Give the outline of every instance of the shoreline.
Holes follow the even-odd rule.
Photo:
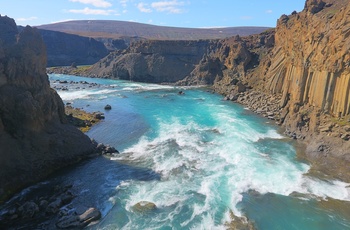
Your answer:
[[[229,94],[226,96],[213,86],[214,92],[224,96],[224,100],[226,100],[246,106],[251,111],[256,114],[266,118],[277,124],[283,134],[296,141],[296,158],[300,160],[305,161],[311,166],[308,174],[315,176],[320,179],[327,180],[339,180],[350,184],[350,170],[349,161],[346,157],[347,153],[350,149],[350,117],[349,121],[345,120],[349,118],[337,119],[325,114],[317,116],[319,125],[312,129],[305,125],[298,129],[296,124],[299,116],[306,110],[295,113],[293,118],[288,118],[284,109],[279,108],[281,97],[280,95],[272,95],[255,91],[251,89],[245,91],[237,94]],[[314,114],[308,114],[304,116],[308,119]]]
[[[72,124],[84,133],[85,133],[90,130],[93,126],[99,123],[103,118],[104,120],[104,114],[100,112],[95,112],[91,113],[87,112],[84,110],[79,108],[75,108],[69,104],[65,106],[65,113],[67,117],[68,123]]]

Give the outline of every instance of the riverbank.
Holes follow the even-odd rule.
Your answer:
[[[229,100],[246,106],[252,111],[260,115],[269,119],[279,125],[284,129],[284,134],[302,143],[305,147],[305,151],[297,151],[297,158],[308,161],[311,166],[309,174],[316,176],[323,179],[334,179],[343,181],[349,183],[350,179],[349,153],[350,149],[350,116],[339,118],[335,118],[327,114],[321,113],[311,106],[299,107],[297,112],[293,113],[295,115],[291,116],[292,112],[281,108],[282,98],[280,95],[272,95],[250,89],[243,89],[245,91],[226,94],[224,100]],[[213,88],[218,93],[224,94],[220,90]]]
[[[70,105],[66,105],[65,107],[65,111],[67,118],[68,122],[76,127],[83,132],[86,132],[90,130],[93,125],[98,124],[103,118],[104,120],[104,114],[100,112],[97,112],[89,113],[79,108],[75,108]]]

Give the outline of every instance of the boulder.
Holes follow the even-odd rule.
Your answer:
[[[74,212],[65,216],[64,215],[61,219],[60,218],[56,224],[57,227],[61,229],[71,229],[82,228],[88,225],[92,222],[100,219],[101,215],[100,211],[95,208],[90,208],[80,215]]]
[[[19,211],[22,218],[33,218],[34,215],[39,212],[39,208],[37,204],[36,203],[32,201],[28,201],[18,208],[18,212]]]
[[[111,110],[112,109],[111,105],[107,104],[104,108],[106,110]]]
[[[101,119],[105,119],[105,117],[103,113],[99,112],[98,112],[96,113],[95,114],[95,118],[101,120]]]
[[[137,203],[132,207],[133,211],[141,213],[145,213],[156,210],[157,208],[157,207],[154,203],[146,201],[141,201]]]
[[[50,214],[54,214],[58,212],[60,207],[63,205],[62,202],[61,198],[57,198],[57,199],[49,204],[46,209],[46,213]]]

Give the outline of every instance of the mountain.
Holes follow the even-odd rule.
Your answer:
[[[290,15],[282,15],[278,21],[276,29],[271,29],[260,34],[243,37],[237,36],[220,40],[182,41],[141,41],[133,43],[126,50],[111,53],[87,70],[84,75],[95,77],[103,77],[161,83],[175,83],[181,85],[211,85],[215,91],[224,95],[226,99],[236,101],[280,124],[286,129],[286,134],[307,144],[306,153],[300,157],[310,161],[312,166],[311,173],[325,173],[339,179],[350,182],[350,54],[350,6],[347,0],[307,0],[303,12],[294,12]]]
[[[19,32],[13,19],[0,16],[0,125],[0,202],[4,201],[7,197],[25,186],[38,181],[60,167],[71,164],[95,152],[95,148],[90,139],[75,127],[68,124],[64,110],[64,105],[58,94],[50,87],[48,77],[46,73],[46,52],[45,45],[38,30],[27,26]]]
[[[216,28],[184,28],[160,26],[139,23],[131,22],[107,20],[79,20],[77,21],[70,21],[37,26],[37,28],[42,29],[56,31],[94,38],[108,38],[117,39],[123,37],[135,37],[148,39],[165,40],[188,40],[211,39],[227,38],[236,35],[240,35],[242,36],[260,33],[270,28],[266,27],[238,27]]]

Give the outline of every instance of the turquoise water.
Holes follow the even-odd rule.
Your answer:
[[[230,209],[237,215],[244,215],[254,222],[258,229],[350,229],[350,220],[347,215],[335,209],[322,208],[318,205],[319,201],[331,198],[346,202],[350,200],[348,184],[338,181],[325,181],[305,175],[310,168],[307,164],[297,161],[292,141],[277,132],[278,128],[265,119],[258,117],[242,106],[221,100],[221,96],[209,92],[205,89],[197,88],[180,88],[169,86],[100,79],[93,79],[62,75],[50,75],[50,80],[84,81],[98,83],[99,86],[80,88],[70,84],[68,91],[58,91],[64,101],[91,112],[99,110],[105,112],[106,119],[91,129],[87,134],[97,140],[114,146],[122,153],[111,158],[100,157],[86,162],[69,171],[62,177],[74,184],[74,188],[81,193],[79,199],[102,210],[102,221],[90,228],[95,229],[225,229],[225,223],[230,221]],[[136,213],[132,207],[141,200],[156,203],[157,209],[147,213]],[[105,104],[110,104],[113,110],[103,111]],[[180,90],[185,91],[184,95],[177,94]],[[53,86],[62,84],[52,83]]]

